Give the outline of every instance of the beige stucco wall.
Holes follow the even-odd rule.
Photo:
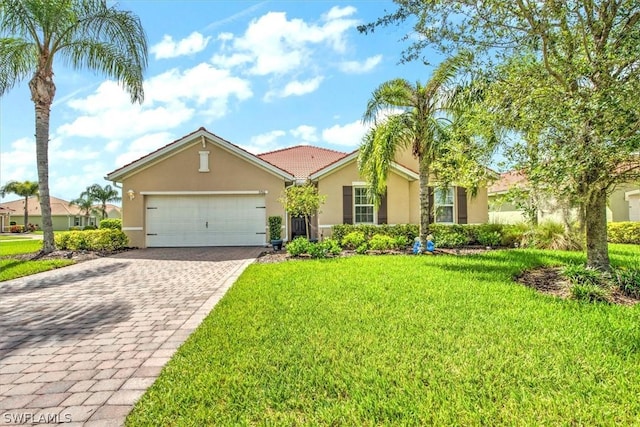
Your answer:
[[[628,200],[625,200],[625,193],[631,191],[640,189],[640,185],[621,185],[615,189],[609,198],[608,208],[609,208],[611,216],[611,221],[615,222],[626,221],[630,221],[630,204]]]
[[[343,224],[343,186],[351,185],[355,182],[366,182],[359,174],[355,160],[342,168],[321,178],[318,183],[318,189],[319,193],[327,196],[325,203],[322,207],[318,218],[318,222],[323,238],[331,235],[331,225]],[[387,223],[392,224],[403,224],[411,221],[411,204],[410,182],[405,178],[395,173],[390,173],[387,182],[388,188],[387,211]]]
[[[467,194],[467,206],[468,224],[477,224],[489,222],[488,207],[488,197],[486,188],[480,188],[473,198],[469,192]]]
[[[199,138],[192,143],[182,147],[180,151],[143,170],[126,177],[123,181],[123,198],[122,205],[123,227],[130,240],[130,245],[134,247],[145,247],[145,197],[140,193],[154,191],[265,191],[266,217],[285,214],[283,207],[278,201],[285,186],[284,179],[208,141],[204,149]],[[199,172],[200,160],[199,151],[209,151],[209,172]],[[135,198],[131,201],[126,193],[131,189],[135,192]],[[136,230],[129,228],[142,228]],[[265,219],[265,231],[267,226]]]

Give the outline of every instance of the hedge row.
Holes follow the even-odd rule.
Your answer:
[[[640,244],[640,222],[613,222],[608,224],[608,241],[612,243]]]
[[[128,238],[121,230],[107,229],[101,229],[97,230],[75,231],[60,232],[55,234],[55,243],[58,249],[67,250],[111,251],[120,250],[126,248],[128,244]]]
[[[515,243],[519,243],[527,227],[515,225],[491,224],[469,225],[457,225],[432,224],[429,229],[429,233],[438,247],[451,248],[473,245],[492,246],[514,246]],[[332,226],[332,237],[337,240],[341,246],[354,246],[348,239],[346,243],[344,238],[355,232],[359,232],[363,234],[367,243],[376,235],[390,236],[396,241],[406,240],[407,244],[412,244],[419,233],[419,226],[414,224],[386,225],[357,225],[344,224]]]

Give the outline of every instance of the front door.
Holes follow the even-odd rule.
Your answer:
[[[291,217],[291,241],[296,237],[301,236],[306,236],[306,226],[304,217]]]

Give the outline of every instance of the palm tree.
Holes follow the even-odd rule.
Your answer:
[[[4,197],[8,193],[15,194],[19,196],[24,197],[24,232],[28,231],[28,202],[30,197],[38,195],[38,183],[33,181],[26,181],[22,182],[14,181],[10,181],[6,184],[0,188],[0,196]]]
[[[55,249],[51,214],[48,171],[48,152],[50,111],[56,90],[53,77],[54,58],[59,58],[74,69],[91,69],[116,80],[130,93],[132,102],[143,102],[143,73],[147,64],[147,40],[139,18],[130,12],[118,10],[115,6],[108,6],[105,0],[1,0],[0,5],[0,91],[0,96],[30,75],[29,87],[35,108],[35,136],[38,177],[44,236],[43,253],[49,253]]]
[[[368,180],[371,196],[377,204],[385,192],[387,174],[397,152],[410,147],[419,164],[420,194],[420,240],[425,248],[430,220],[429,181],[431,164],[438,158],[447,138],[447,126],[450,122],[446,117],[447,108],[452,102],[451,95],[452,91],[446,91],[464,62],[469,58],[465,56],[455,56],[443,61],[435,70],[430,80],[424,85],[418,82],[414,85],[404,79],[395,79],[382,83],[372,94],[363,117],[363,123],[372,123],[373,127],[365,134],[361,143],[358,162],[360,174]],[[380,121],[379,114],[387,112],[392,112],[401,111]]]
[[[117,202],[121,201],[121,197],[119,195],[119,191],[108,184],[103,187],[98,184],[93,184],[92,186],[88,187],[86,191],[81,194],[86,195],[94,201],[97,201],[101,203],[100,211],[103,219],[107,217],[106,206],[107,202]]]
[[[84,192],[83,192],[80,197],[73,200],[69,202],[69,206],[77,206],[84,215],[85,219],[85,225],[88,225],[90,216],[95,210],[94,205],[94,199],[86,196]]]

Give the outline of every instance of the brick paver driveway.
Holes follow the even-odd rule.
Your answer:
[[[131,251],[112,257],[94,260],[20,279],[0,283],[0,424],[39,424],[64,422],[68,425],[121,425],[135,402],[153,382],[174,352],[197,326],[243,270],[264,248],[164,248]]]

